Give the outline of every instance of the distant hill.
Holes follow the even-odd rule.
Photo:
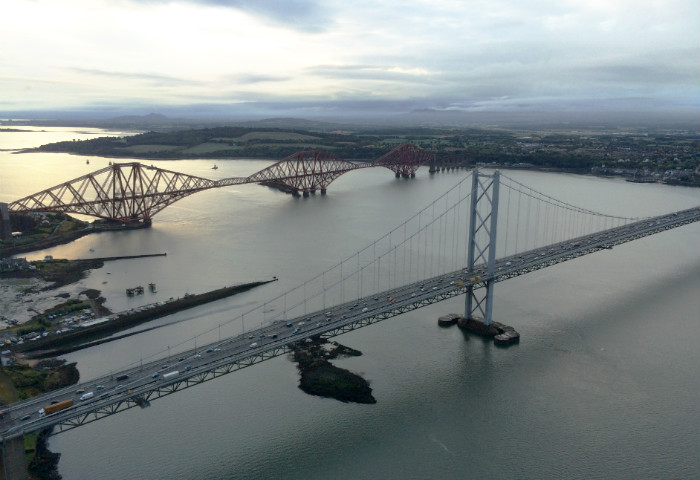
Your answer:
[[[253,129],[269,129],[304,130],[320,132],[330,132],[338,130],[348,130],[355,131],[359,129],[358,125],[288,117],[280,118],[270,118],[255,120],[204,121],[182,118],[172,118],[162,114],[152,113],[147,115],[135,115],[121,116],[94,121],[93,124],[108,128],[130,128],[136,130],[152,130],[161,131],[189,129],[224,126],[241,127]]]
[[[151,113],[147,115],[135,115],[121,116],[109,119],[103,120],[106,123],[127,125],[125,124],[134,125],[138,124],[141,125],[160,125],[173,122],[173,120],[161,114]]]
[[[290,129],[302,129],[311,131],[330,132],[338,130],[350,130],[354,131],[358,129],[358,125],[305,119],[288,117],[289,118],[270,118],[259,120],[232,122],[228,124],[250,128],[267,128]]]

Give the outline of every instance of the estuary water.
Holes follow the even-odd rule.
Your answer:
[[[700,224],[692,224],[496,284],[494,319],[513,326],[521,333],[521,344],[507,349],[437,324],[438,315],[463,311],[463,298],[451,299],[336,338],[364,355],[334,362],[370,380],[376,405],[356,405],[308,396],[298,389],[298,372],[288,358],[280,357],[153,402],[150,408],[131,410],[50,438],[50,449],[61,453],[59,469],[64,479],[364,479],[697,478],[700,474],[700,345]],[[160,328],[67,355],[66,360],[77,363],[83,381],[102,375],[171,346],[174,354],[182,341],[208,329],[210,341],[237,332],[228,320],[325,270],[387,232],[461,180],[465,171],[431,175],[422,167],[414,180],[397,179],[386,169],[366,169],[343,175],[330,186],[328,195],[297,199],[262,186],[247,185],[203,191],[173,204],[154,217],[152,229],[91,235],[72,243],[25,255],[30,259],[99,257],[167,252],[167,257],[109,262],[82,281],[61,290],[74,294],[86,288],[99,288],[113,311],[238,283],[279,277],[279,282],[152,322]],[[506,175],[563,201],[592,210],[627,216],[655,215],[700,204],[699,190],[594,177],[510,170]],[[28,133],[0,132],[0,201],[8,202],[104,167],[109,159],[55,154],[12,154],[12,150],[56,141],[122,132],[37,128]],[[209,178],[247,176],[271,164],[273,160],[191,160],[154,162],[160,167]],[[126,298],[124,288],[156,282],[158,293]]]

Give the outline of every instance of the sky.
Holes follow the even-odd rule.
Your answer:
[[[0,18],[0,112],[67,109],[133,108],[163,106],[209,105],[242,112],[279,106],[279,110],[322,114],[344,109],[405,111],[422,108],[449,111],[518,111],[560,109],[688,109],[700,112],[700,2],[696,0],[367,0],[3,0]]]

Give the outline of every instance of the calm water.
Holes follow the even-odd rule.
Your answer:
[[[60,472],[65,479],[279,479],[650,478],[697,478],[700,473],[700,379],[698,375],[700,326],[700,225],[694,224],[497,284],[494,317],[519,329],[521,345],[506,350],[435,324],[439,315],[463,310],[463,298],[446,301],[337,338],[342,343],[362,351],[364,356],[336,362],[370,379],[377,405],[353,405],[304,395],[297,387],[297,370],[285,357],[272,360],[154,402],[150,409],[135,409],[51,438],[50,448],[61,453]],[[430,175],[424,168],[413,181],[397,180],[389,170],[369,169],[346,174],[330,186],[328,196],[300,200],[260,186],[249,185],[202,192],[173,204],[155,217],[152,229],[88,236],[71,244],[28,255],[73,258],[167,252],[167,257],[108,263],[81,282],[62,290],[75,293],[87,287],[101,289],[112,310],[276,275],[280,282],[158,321],[159,329],[66,356],[68,361],[77,361],[83,381],[142,358],[208,329],[219,335],[218,325],[319,273],[386,232],[457,182],[464,173]],[[511,171],[506,174],[556,198],[591,209],[632,216],[656,214],[700,204],[699,190],[577,176]],[[108,160],[55,154],[14,155],[0,150],[0,201],[10,201],[108,165]],[[219,170],[211,170],[212,161],[157,162],[161,167],[211,178],[248,176],[271,162],[217,160]],[[0,149],[20,148],[62,139],[87,138],[102,133],[95,130],[56,129],[28,134],[0,133]],[[159,292],[131,299],[124,295],[125,287],[156,282]],[[221,336],[234,333],[240,324],[222,326]]]

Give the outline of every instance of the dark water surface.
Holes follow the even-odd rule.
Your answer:
[[[65,479],[294,479],[635,478],[697,478],[700,474],[700,346],[700,225],[694,224],[496,284],[494,318],[515,327],[521,334],[521,345],[504,350],[454,329],[437,328],[437,316],[463,310],[463,298],[442,302],[339,337],[338,341],[363,352],[363,356],[335,362],[362,375],[370,381],[377,405],[355,405],[307,396],[298,389],[296,368],[286,357],[278,358],[154,402],[150,409],[135,409],[51,438],[50,448],[61,453],[60,472]],[[158,321],[162,328],[68,355],[65,359],[78,362],[82,381],[106,373],[212,327],[212,341],[220,333],[215,326],[317,274],[385,233],[458,181],[465,172],[431,175],[422,168],[414,181],[397,180],[389,170],[369,169],[346,174],[330,186],[328,196],[300,200],[254,184],[208,191],[184,199],[155,216],[152,229],[87,236],[74,243],[30,255],[75,258],[167,252],[168,256],[110,263],[67,291],[98,287],[114,311],[191,292],[201,292],[227,285],[279,276],[280,282]],[[700,204],[698,190],[580,176],[513,171],[507,175],[564,201],[594,210],[632,216],[658,214]],[[88,167],[81,157],[43,154],[15,155],[0,151],[0,201],[9,201],[107,165],[108,159],[92,158]],[[158,166],[210,178],[250,175],[271,163],[262,161],[218,161],[214,172],[211,161],[158,162]],[[37,133],[29,140],[2,133],[2,149],[55,141],[54,135],[78,138],[75,132]],[[159,293],[127,299],[124,288],[155,281]],[[240,325],[223,325],[221,336],[233,334]]]

